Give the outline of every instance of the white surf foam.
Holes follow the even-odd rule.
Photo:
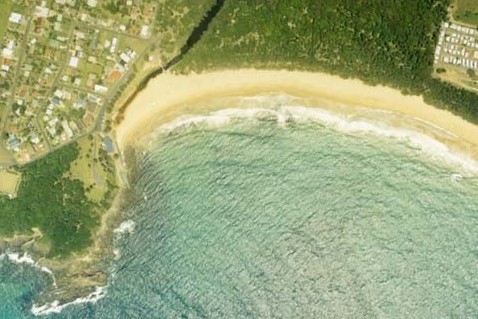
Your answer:
[[[451,177],[452,180],[455,181],[461,181],[463,178],[464,177],[460,174],[452,174]]]
[[[182,129],[193,126],[197,125],[206,124],[210,127],[213,126],[218,126],[218,127],[226,125],[230,123],[230,117],[226,116],[216,116],[212,118],[209,116],[195,116],[193,117],[183,116],[170,123],[166,125],[162,126],[162,132],[166,133],[174,131],[178,129]]]
[[[301,107],[285,107],[295,120],[306,119],[316,120],[327,126],[337,129],[338,131],[352,133],[366,133],[396,139],[405,142],[409,145],[420,150],[432,158],[436,160],[459,166],[462,169],[471,173],[478,173],[478,162],[466,154],[450,150],[448,146],[428,135],[409,129],[393,127],[385,123],[370,119],[353,119],[321,109]],[[449,136],[454,136],[450,132]]]
[[[118,228],[114,229],[113,232],[119,236],[123,235],[124,234],[132,234],[134,231],[136,225],[134,221],[130,220],[126,220],[121,223]]]
[[[79,298],[73,301],[68,303],[62,304],[57,300],[46,304],[41,306],[36,304],[33,305],[31,311],[35,316],[39,316],[51,314],[55,313],[59,313],[65,309],[65,308],[70,306],[75,305],[86,303],[95,303],[106,295],[107,287],[96,287],[96,290],[87,296],[83,298]]]
[[[113,249],[114,259],[117,260],[121,257],[121,252],[119,248],[115,248]]]
[[[227,125],[234,119],[246,119],[276,116],[278,125],[283,126],[290,119],[297,122],[315,122],[344,133],[365,133],[395,139],[406,143],[414,148],[418,149],[434,160],[447,163],[456,166],[460,169],[473,174],[478,173],[478,162],[466,154],[453,151],[445,144],[426,134],[412,129],[395,127],[385,121],[375,119],[371,116],[381,114],[376,118],[397,115],[393,112],[383,112],[379,110],[364,109],[352,115],[344,113],[334,112],[321,108],[288,105],[284,105],[274,109],[262,108],[235,108],[225,109],[200,116],[183,116],[159,128],[159,133],[166,133],[200,124],[210,127],[215,127]],[[447,134],[450,138],[457,137],[454,134],[420,119],[421,123]],[[409,116],[408,119],[415,120]],[[273,100],[272,104],[277,105]]]
[[[34,260],[29,254],[25,253],[21,253],[7,252],[7,253],[0,255],[0,260],[2,260],[6,259],[11,262],[17,264],[26,264],[31,266],[39,270],[48,274],[52,277],[53,281],[53,285],[56,286],[56,281],[52,271],[49,268],[39,265],[39,263]]]
[[[11,263],[22,264],[28,264],[35,267],[36,265],[36,263],[31,256],[25,253],[6,253],[5,255],[9,261],[13,262]]]

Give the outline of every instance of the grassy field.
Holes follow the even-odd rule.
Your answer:
[[[12,158],[11,155],[6,148],[2,145],[0,145],[0,166],[9,166],[15,164],[15,163]],[[2,111],[3,111],[1,107],[0,108],[0,123],[1,121],[1,117]]]
[[[443,63],[437,65],[437,69],[439,68],[446,69],[446,72],[438,74],[439,73],[435,74],[435,77],[445,80],[451,83],[454,83],[459,86],[463,86],[473,90],[478,93],[478,79],[476,75],[472,76],[467,72],[468,70],[464,68]]]
[[[473,25],[478,27],[478,0],[455,0],[453,14],[454,18],[458,21]]]
[[[11,6],[11,0],[3,0],[1,1],[0,2],[0,41],[1,39],[2,41],[4,32],[6,29],[8,21],[8,18],[10,14]]]
[[[100,155],[99,151],[102,147],[101,139],[95,135],[90,138],[86,137],[78,141],[79,149],[79,156],[70,166],[70,170],[67,175],[70,178],[74,180],[76,179],[81,181],[85,187],[87,197],[94,203],[100,203],[104,198],[108,190],[108,180],[114,178],[105,169],[101,163]]]
[[[0,194],[5,194],[9,195],[13,197],[16,196],[17,190],[21,180],[21,175],[13,172],[8,171],[0,170]]]

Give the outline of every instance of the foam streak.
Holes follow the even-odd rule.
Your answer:
[[[369,134],[396,139],[422,151],[433,159],[457,166],[464,171],[472,173],[478,173],[478,162],[466,154],[453,151],[445,144],[430,136],[412,129],[395,127],[383,121],[376,120],[359,113],[353,117],[344,114],[332,112],[324,109],[299,106],[281,106],[277,109],[257,108],[240,109],[238,108],[225,109],[203,116],[184,116],[159,128],[159,133],[168,133],[177,130],[200,126],[209,127],[216,127],[225,126],[235,119],[248,119],[266,117],[276,117],[278,125],[285,125],[289,119],[298,122],[315,122],[338,131],[352,134],[361,133]],[[373,114],[373,111],[367,109],[367,115]],[[420,121],[422,125],[427,123]],[[450,133],[449,137],[454,137]]]

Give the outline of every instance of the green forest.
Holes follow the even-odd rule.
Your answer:
[[[153,44],[153,49],[157,49],[167,61],[179,53],[180,48],[186,41],[191,32],[208,10],[214,4],[215,0],[169,0],[167,1],[162,1],[160,8],[157,12],[156,16],[155,27],[156,32],[160,35],[157,41]]]
[[[63,177],[70,168],[70,164],[78,157],[78,147],[76,142],[50,154],[46,157],[17,170],[22,173],[22,182],[19,189],[17,198],[10,200],[7,196],[0,197],[0,235],[5,236],[11,236],[15,234],[28,234],[34,226],[39,228],[43,234],[42,241],[50,246],[49,257],[66,256],[75,251],[79,251],[89,246],[91,242],[91,231],[99,222],[99,218],[93,213],[94,207],[92,203],[88,201],[84,191],[84,185],[79,181]]]
[[[216,69],[248,67],[261,68],[274,68],[325,72],[347,77],[359,78],[370,84],[381,84],[397,88],[407,94],[423,95],[427,102],[452,111],[473,122],[478,123],[478,95],[432,78],[434,52],[442,22],[447,20],[447,9],[450,4],[449,0],[297,0],[282,1],[278,0],[237,0],[227,1],[205,35],[176,68],[178,72],[200,71]]]

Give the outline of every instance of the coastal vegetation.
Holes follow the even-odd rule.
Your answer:
[[[400,89],[405,94],[423,95],[426,101],[439,107],[448,109],[468,120],[478,123],[478,96],[474,93],[441,81],[432,77],[434,52],[442,22],[447,20],[448,0],[415,1],[411,0],[380,1],[372,0],[348,1],[325,0],[320,2],[311,0],[292,0],[287,2],[275,0],[261,2],[245,0],[227,1],[201,40],[175,68],[179,72],[199,71],[230,68],[281,68],[332,73],[347,78],[358,78],[372,85],[382,84]]]
[[[99,205],[105,197],[109,189],[109,185],[114,184],[115,179],[113,159],[107,154],[103,147],[101,137],[97,135],[92,134],[87,137],[83,138],[78,141],[79,151],[78,157],[70,165],[71,168],[67,175],[71,179],[75,179],[81,181],[85,187],[85,193],[89,200]]]
[[[22,175],[22,181],[18,191],[17,198],[11,199],[5,196],[0,196],[0,235],[4,237],[10,237],[16,234],[28,234],[32,232],[32,228],[38,228],[43,235],[41,242],[49,247],[48,257],[67,256],[73,252],[79,251],[89,246],[92,241],[92,229],[98,225],[99,217],[94,211],[94,203],[87,198],[83,183],[76,179],[72,179],[65,176],[70,169],[70,164],[78,157],[79,148],[76,142],[54,152],[43,158],[28,165],[17,169]]]
[[[0,40],[2,39],[3,35],[4,32],[7,26],[9,11],[10,13],[11,1],[12,0],[5,0],[0,2]]]
[[[476,0],[455,0],[454,7],[453,16],[456,20],[473,25],[478,26],[478,6]]]
[[[159,45],[163,62],[169,60],[179,53],[181,46],[185,43],[191,32],[209,9],[213,6],[216,1],[214,0],[204,0],[200,1],[194,0],[172,0],[163,2],[156,15],[156,29],[161,36],[159,41]]]

